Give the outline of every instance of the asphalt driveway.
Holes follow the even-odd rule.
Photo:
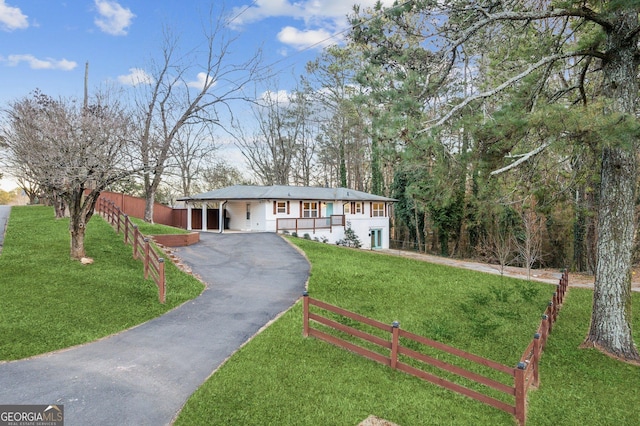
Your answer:
[[[65,426],[86,425],[168,425],[187,399],[221,363],[268,322],[287,309],[301,296],[309,273],[309,266],[305,258],[285,241],[273,233],[233,234],[219,234],[203,233],[199,244],[175,250],[176,255],[209,285],[201,296],[162,316],[129,330],[89,344],[24,360],[0,363],[0,404],[64,404]]]

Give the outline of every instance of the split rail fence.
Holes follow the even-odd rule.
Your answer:
[[[393,368],[415,376],[489,405],[513,415],[521,426],[526,423],[526,399],[528,388],[539,386],[539,361],[549,335],[557,318],[568,287],[568,275],[565,269],[556,290],[544,313],[540,324],[531,342],[526,349],[515,368],[504,365],[401,329],[398,322],[389,325],[340,308],[312,298],[305,292],[303,296],[303,333],[305,337],[312,336]],[[456,365],[441,360],[407,347],[401,340],[413,342],[435,349],[439,353],[445,353],[506,375],[506,384]],[[464,386],[416,367],[414,365],[424,366],[428,365],[514,397],[512,404]],[[311,306],[316,307],[315,311],[321,310],[332,313],[351,320],[389,333],[389,338],[382,338],[310,311]],[[385,349],[380,353],[311,326],[316,323]]]
[[[164,259],[158,255],[151,245],[150,239],[139,232],[137,225],[133,224],[128,215],[124,214],[115,203],[107,199],[100,197],[97,202],[96,209],[109,224],[115,229],[118,234],[123,232],[124,243],[132,245],[134,259],[142,259],[144,264],[144,278],[148,279],[150,275],[158,289],[158,298],[160,303],[165,303],[166,289],[165,270]]]

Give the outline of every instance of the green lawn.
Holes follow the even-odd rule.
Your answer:
[[[130,217],[131,222],[138,227],[139,232],[145,235],[152,235],[175,234],[187,234],[191,232],[183,229],[160,224],[150,224],[139,218]]]
[[[12,207],[3,250],[0,255],[0,354],[0,360],[14,360],[92,341],[131,327],[158,316],[199,295],[204,286],[193,277],[184,274],[167,260],[166,267],[167,291],[166,304],[158,304],[157,288],[151,279],[144,280],[142,261],[132,259],[131,247],[124,244],[122,235],[118,235],[102,218],[96,216],[89,222],[85,241],[87,256],[94,258],[95,264],[85,266],[69,258],[69,219],[55,220],[52,208],[40,206]]]
[[[299,303],[238,352],[191,397],[177,420],[176,425],[214,424],[273,425],[355,425],[372,413],[401,425],[514,425],[514,419],[508,414],[315,339],[302,337],[302,309]],[[534,333],[554,287],[368,252],[357,251],[299,239],[292,239],[307,255],[313,267],[308,290],[311,296],[387,323],[398,320],[403,328],[514,367]],[[529,425],[640,425],[640,368],[614,361],[593,350],[577,349],[588,329],[591,291],[571,289],[543,357],[540,388],[529,392]],[[635,316],[636,339],[640,338],[640,316]],[[640,297],[636,293],[633,300],[638,307]]]

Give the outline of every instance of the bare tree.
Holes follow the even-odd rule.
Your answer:
[[[77,260],[85,256],[84,238],[87,224],[92,216],[100,192],[108,185],[133,173],[125,164],[126,145],[131,131],[130,114],[121,106],[102,92],[84,105],[76,100],[54,99],[37,91],[33,95],[12,103],[6,112],[6,122],[2,129],[12,163],[27,165],[24,170],[29,181],[36,182],[47,193],[52,194],[64,201],[70,212],[71,257]]]
[[[201,191],[208,191],[238,184],[247,183],[247,181],[240,170],[229,164],[224,160],[219,160],[206,167],[205,167],[199,177],[197,184]]]
[[[256,131],[249,136],[245,135],[246,130],[236,125],[236,137],[238,146],[254,174],[266,185],[289,185],[293,172],[293,164],[297,149],[297,141],[301,132],[302,124],[297,120],[292,120],[289,113],[290,97],[283,98],[278,92],[267,91],[263,95],[259,105],[253,106],[253,112],[258,127]]]
[[[541,217],[532,209],[526,209],[522,214],[522,226],[523,234],[520,238],[515,240],[518,254],[521,261],[527,272],[527,279],[530,280],[531,276],[531,270],[534,264],[542,259],[542,235],[544,224]]]
[[[224,13],[215,13],[211,8],[205,36],[206,44],[203,52],[193,49],[190,57],[181,55],[177,39],[167,33],[162,50],[162,59],[152,72],[148,84],[141,85],[145,89],[137,101],[138,119],[141,124],[138,133],[137,157],[143,171],[142,177],[146,202],[144,221],[153,222],[153,208],[156,192],[161,182],[170,158],[172,146],[184,127],[206,123],[222,126],[219,116],[219,108],[225,108],[227,113],[231,115],[230,103],[236,100],[244,100],[243,87],[249,82],[257,78],[260,51],[248,60],[237,64],[230,63],[231,48],[235,41],[225,30]],[[190,75],[196,71],[198,75]]]
[[[493,222],[488,230],[488,234],[482,238],[481,249],[491,262],[497,261],[500,266],[500,274],[504,275],[505,267],[509,265],[515,258],[516,246],[515,238],[510,228],[502,225],[497,218]]]
[[[218,148],[214,141],[211,127],[211,123],[203,123],[199,126],[185,126],[180,129],[170,150],[171,155],[175,162],[178,175],[180,179],[180,187],[181,195],[188,196],[192,194],[194,184],[205,169],[211,156]]]
[[[320,121],[317,116],[316,107],[312,101],[308,92],[301,90],[296,90],[291,97],[291,104],[289,110],[289,114],[293,123],[299,130],[297,137],[295,155],[293,159],[293,183],[297,185],[310,186],[313,182],[317,182],[316,164],[317,158],[317,137],[320,127]]]

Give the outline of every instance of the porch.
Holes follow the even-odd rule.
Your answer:
[[[297,233],[301,230],[310,230],[314,232],[321,229],[329,229],[330,233],[334,226],[345,227],[345,215],[332,215],[328,217],[310,218],[278,218],[276,221],[276,232],[287,231],[292,231]]]

